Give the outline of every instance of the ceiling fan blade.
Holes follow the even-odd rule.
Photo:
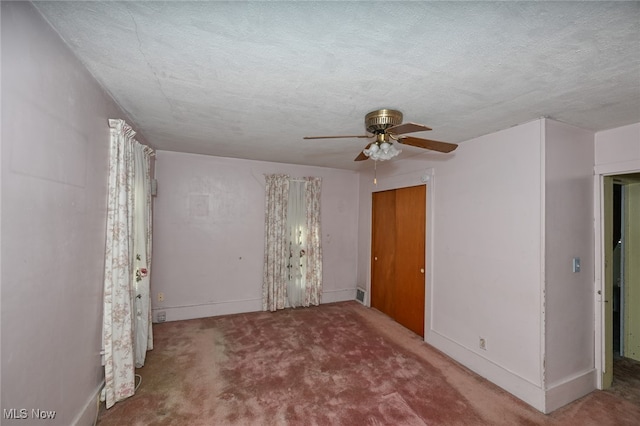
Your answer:
[[[354,160],[355,161],[363,161],[368,159],[369,157],[364,154],[364,150],[369,149],[372,144],[373,143],[369,143],[359,154]]]
[[[446,153],[450,152],[456,149],[458,145],[453,143],[444,142],[432,140],[413,137],[406,136],[398,138],[398,142],[403,144],[436,151]]]
[[[337,136],[306,136],[302,138],[305,139],[323,139],[342,138],[368,138],[371,136],[365,135],[339,135]]]
[[[356,161],[363,161],[368,159],[368,158],[363,152],[359,152],[361,153],[353,160]]]
[[[423,131],[428,131],[433,130],[425,125],[409,122],[404,123],[385,129],[389,133],[398,134],[402,134]]]

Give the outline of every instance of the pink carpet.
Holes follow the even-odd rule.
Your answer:
[[[597,391],[549,415],[543,415],[494,385],[463,367],[423,342],[419,337],[375,310],[365,308],[354,301],[311,308],[281,311],[274,313],[258,312],[160,324],[155,326],[155,349],[148,354],[146,366],[138,371],[144,379],[136,395],[100,413],[99,425],[474,425],[640,425],[640,407],[612,393]]]

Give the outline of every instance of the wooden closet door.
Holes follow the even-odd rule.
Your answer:
[[[395,320],[420,336],[424,336],[425,290],[425,237],[426,215],[426,187],[422,186],[403,188],[396,190],[396,239],[395,262],[395,293],[394,298]]]
[[[396,245],[395,190],[373,193],[372,202],[372,235],[371,270],[372,274],[371,285],[372,289],[371,298],[371,306],[394,318],[395,267],[394,266]]]
[[[420,336],[424,336],[425,284],[425,235],[426,213],[426,186],[412,187],[374,193],[372,199],[371,306],[381,311]]]

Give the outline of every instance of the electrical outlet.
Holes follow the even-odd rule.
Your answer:
[[[484,350],[488,349],[486,347],[486,342],[485,338],[481,337],[479,339],[479,345],[480,349]]]
[[[166,312],[162,311],[157,313],[156,318],[158,323],[161,323],[166,321]]]
[[[164,294],[163,292],[159,292],[157,296],[158,302],[163,302],[164,300]]]

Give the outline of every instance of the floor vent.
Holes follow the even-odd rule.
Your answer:
[[[356,300],[363,304],[365,303],[365,300],[366,290],[360,287],[357,287],[356,294]]]

